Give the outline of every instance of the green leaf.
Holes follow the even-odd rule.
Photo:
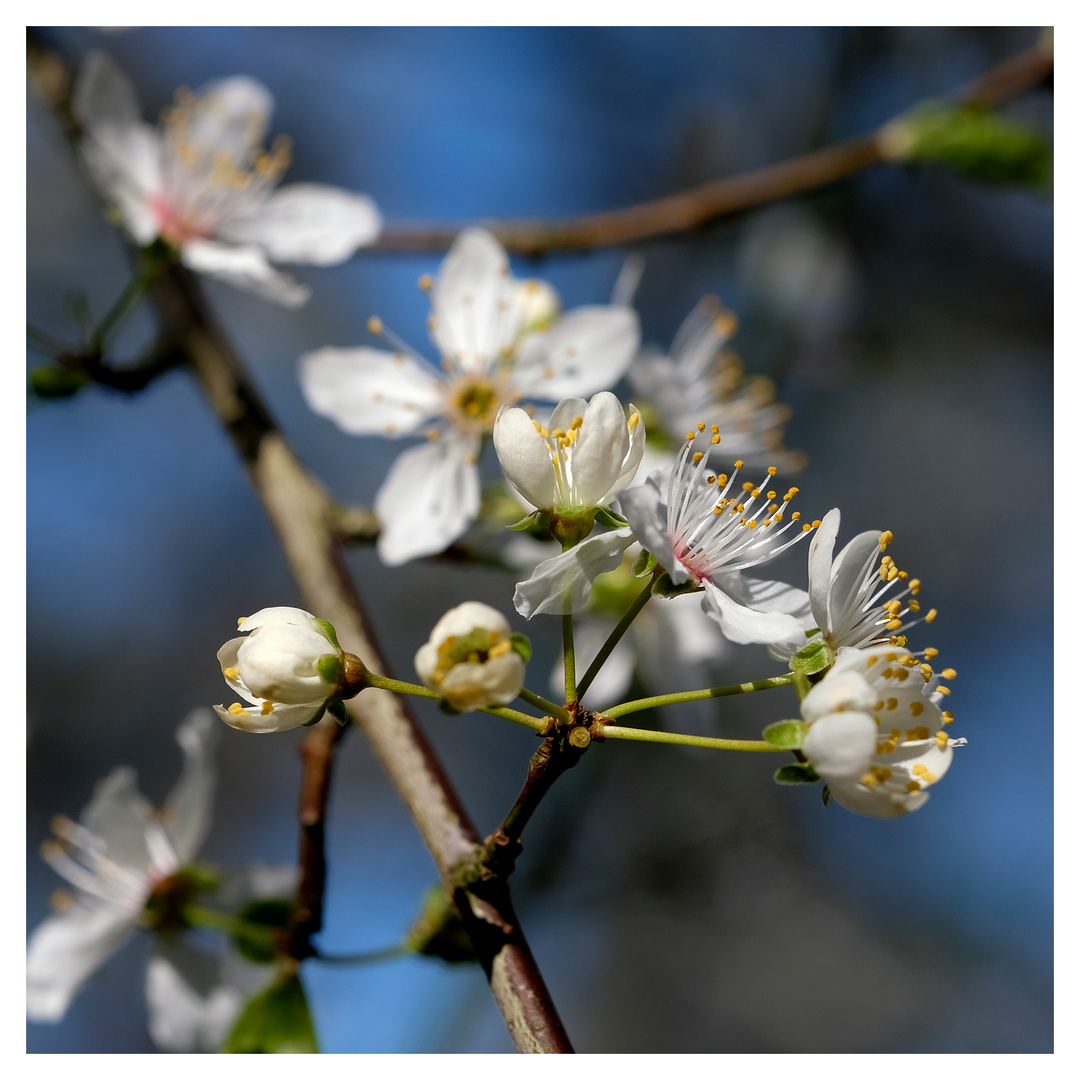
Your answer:
[[[668,574],[664,572],[655,579],[652,588],[653,594],[666,598],[697,592],[704,591],[702,587],[696,584],[690,578],[683,585],[675,585]]]
[[[326,710],[327,706],[325,703],[316,713],[312,718],[305,722],[300,726],[309,727],[313,726],[321,720]]]
[[[784,785],[811,783],[819,782],[820,778],[809,764],[800,763],[787,765],[777,769],[774,775],[775,782]]]
[[[39,398],[52,399],[71,397],[89,383],[87,377],[76,371],[64,367],[42,366],[31,370],[28,375],[28,383],[30,392]]]
[[[796,720],[787,720],[774,723],[766,727],[763,732],[763,738],[771,744],[779,749],[791,750],[798,749],[802,746],[808,727],[806,723]]]
[[[341,726],[346,726],[350,721],[350,717],[343,702],[337,698],[332,698],[327,704],[327,709],[335,719]]]
[[[531,643],[528,637],[521,633],[516,632],[510,635],[511,648],[515,652],[522,658],[523,662],[527,664],[531,657],[532,650]]]
[[[789,664],[791,670],[807,676],[822,671],[831,666],[835,659],[835,653],[826,642],[819,640],[807,645],[793,656]]]
[[[326,620],[315,618],[315,622],[320,627],[327,638],[336,649],[340,650],[340,648],[334,626]]]
[[[251,963],[264,964],[272,962],[277,956],[273,931],[285,929],[291,920],[294,906],[293,901],[286,898],[267,898],[250,902],[236,915],[237,929],[231,936],[233,944],[239,954]],[[245,932],[245,927],[251,927],[250,932]]]
[[[328,654],[319,658],[316,664],[317,671],[321,679],[328,684],[335,686],[339,683],[343,669],[341,658],[335,654]]]
[[[507,525],[506,528],[515,531],[525,531],[531,529],[540,524],[544,511],[536,510],[520,520],[512,524]]]
[[[832,795],[828,784],[824,784],[822,791],[822,800],[825,807],[829,806],[832,800]]]
[[[596,509],[595,520],[606,527],[613,528],[623,528],[627,527],[628,523],[625,519],[616,514],[607,507],[600,507]]]
[[[656,558],[649,552],[643,549],[632,567],[632,574],[636,577],[643,577],[651,573],[654,568],[657,564]]]
[[[931,103],[920,106],[887,126],[881,137],[882,152],[889,158],[910,163],[938,165],[989,184],[1013,184],[1048,190],[1052,183],[1053,164],[1052,151],[1045,133],[1038,128],[992,112],[970,107],[957,108]]]
[[[298,975],[283,975],[270,987],[250,1000],[238,1019],[223,1048],[225,1053],[319,1053],[311,1015],[302,985]]]

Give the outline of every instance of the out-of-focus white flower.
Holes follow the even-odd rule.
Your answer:
[[[833,560],[833,552],[841,518],[840,509],[834,509],[826,514],[810,543],[808,556],[809,600],[814,623],[822,632],[820,639],[834,651],[844,647],[865,648],[881,644],[904,645],[906,640],[897,636],[919,622],[933,622],[937,610],[931,609],[922,615],[918,597],[922,583],[900,570],[885,552],[893,537],[891,532],[866,531],[853,538]],[[891,598],[882,602],[892,592]]]
[[[493,443],[507,479],[524,500],[539,509],[560,511],[607,506],[634,478],[644,450],[645,432],[639,412],[631,404],[628,418],[616,395],[606,391],[594,395],[587,405],[583,398],[566,398],[557,405],[546,428],[521,409],[503,405],[495,421]]]
[[[688,434],[675,467],[667,474],[653,474],[645,484],[627,490],[619,502],[635,536],[667,572],[675,586],[691,582],[704,588],[703,608],[717,620],[726,638],[734,642],[771,644],[806,638],[803,625],[809,608],[806,592],[777,582],[748,578],[742,571],[773,559],[821,523],[800,524],[800,512],[788,513],[789,504],[799,489],[791,487],[783,496],[767,488],[777,470],[770,466],[760,486],[750,481],[736,482],[744,462],[737,461],[731,475],[708,472],[707,450],[695,450],[699,437],[707,448],[720,439],[715,424],[710,433],[703,422]]]
[[[131,83],[104,53],[90,54],[74,86],[73,111],[84,131],[82,150],[100,191],[118,208],[128,233],[142,246],[160,237],[179,249],[183,264],[289,306],[305,302],[310,290],[272,268],[269,260],[327,265],[343,262],[359,247],[375,241],[381,228],[381,217],[370,198],[329,186],[306,183],[276,187],[290,160],[288,140],[279,135],[268,153],[261,146],[274,102],[268,90],[255,80],[240,76],[209,83],[197,94],[181,89],[159,128],[143,123]]]
[[[118,767],[101,782],[77,823],[61,815],[52,821],[56,839],[43,846],[42,856],[74,886],[75,894],[57,893],[57,912],[36,928],[27,945],[27,1017],[34,1021],[56,1022],[63,1017],[72,999],[101,964],[129,938],[143,918],[145,906],[156,888],[193,860],[210,824],[215,777],[211,750],[218,731],[208,710],[196,710],[176,731],[184,756],[183,772],[160,814],[138,792],[134,771]],[[153,1026],[155,1009],[169,1004],[150,1000]]]
[[[377,544],[381,560],[391,566],[441,551],[464,533],[480,509],[480,486],[476,460],[502,406],[530,398],[552,402],[571,395],[586,395],[613,385],[626,372],[639,343],[637,314],[629,307],[607,306],[580,307],[553,322],[557,299],[548,285],[513,278],[505,251],[488,231],[474,228],[464,231],[455,241],[433,280],[425,277],[420,283],[431,292],[430,334],[442,357],[442,370],[437,370],[386,332],[380,320],[372,319],[368,327],[394,344],[396,352],[364,348],[324,348],[301,357],[299,375],[304,396],[314,411],[335,421],[348,434],[398,437],[422,434],[429,440],[400,454],[378,492],[374,504],[382,529]]]
[[[828,782],[833,798],[852,811],[875,817],[898,817],[922,806],[929,797],[928,788],[943,776],[952,762],[953,748],[966,743],[966,739],[950,739],[944,727],[952,722],[952,714],[939,709],[939,703],[950,690],[938,680],[956,676],[950,668],[936,674],[930,665],[905,649],[885,644],[865,649],[841,648],[836,662],[821,681],[812,687],[802,703],[802,718],[810,725],[801,750],[818,774]]]
[[[237,622],[247,635],[229,640],[217,653],[223,675],[231,688],[252,704],[214,705],[215,712],[229,725],[244,731],[261,733],[287,730],[313,722],[321,716],[330,699],[339,693],[346,655],[339,646],[332,626],[301,609],[289,607],[269,607]]]
[[[775,386],[766,376],[746,376],[742,361],[726,347],[737,326],[736,316],[714,297],[706,295],[684,320],[667,355],[654,348],[643,349],[627,373],[637,398],[647,402],[650,434],[646,457],[649,472],[672,465],[683,433],[694,427],[698,417],[708,416],[722,439],[724,452],[757,465],[767,459],[784,473],[796,471],[803,466],[803,454],[782,448],[783,425],[790,419],[790,408],[775,401]]]
[[[463,711],[507,704],[520,694],[524,681],[525,661],[514,648],[509,623],[502,614],[485,604],[468,601],[452,609],[442,616],[433,629],[427,642],[416,653],[415,666],[422,683],[438,692],[456,710]]]

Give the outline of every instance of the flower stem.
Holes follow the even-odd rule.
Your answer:
[[[192,926],[199,926],[219,930],[232,936],[244,938],[259,944],[273,946],[277,938],[278,932],[277,928],[255,924],[234,916],[196,905],[189,904],[183,908],[183,918]]]
[[[756,681],[696,691],[682,692],[639,699],[615,706],[605,711],[604,716],[613,719],[630,713],[665,705],[743,694],[793,684],[795,680],[795,674],[789,674]]]
[[[103,318],[93,333],[91,341],[91,350],[99,354],[103,351],[109,340],[138,305],[156,275],[145,260],[112,307]]]
[[[578,698],[575,663],[576,665],[572,614],[568,613],[562,616],[564,662],[566,701],[568,705],[576,703]]]
[[[400,957],[408,954],[412,951],[403,944],[400,943],[378,950],[354,954],[334,954],[316,953],[310,958],[320,963],[344,966],[357,966],[382,962]]]
[[[541,733],[547,729],[548,723],[546,718],[533,717],[519,711],[503,707],[492,707],[475,710],[477,711],[507,719]]]
[[[635,728],[619,727],[604,724],[600,729],[604,739],[621,739],[635,741],[663,743],[737,751],[758,752],[786,752],[766,741],[713,738]]]
[[[369,686],[390,691],[401,694],[408,694],[438,700],[441,696],[438,691],[429,688],[418,684],[414,684],[378,675],[365,668],[364,677]]]
[[[647,583],[631,604],[597,654],[577,686],[578,695],[583,697],[603,665],[619,641],[648,600],[651,594],[654,575]]]
[[[572,723],[572,718],[569,712],[562,706],[548,700],[523,687],[518,696],[523,700],[546,713],[547,715],[555,717],[564,723]]]

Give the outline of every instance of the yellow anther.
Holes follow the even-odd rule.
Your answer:
[[[699,463],[703,459],[704,455],[702,452],[695,452],[692,459],[694,464]]]
[[[807,532],[812,531],[813,526],[808,523],[802,526],[802,531]]]
[[[875,776],[868,772],[861,777],[860,781],[863,785],[872,790],[876,787],[878,782]]]
[[[920,610],[920,605],[918,601],[912,598],[909,602],[909,607],[912,613],[918,613]]]
[[[583,417],[579,415],[573,418],[570,425],[570,430],[575,430],[581,427],[583,423]],[[629,420],[633,421],[633,418],[639,415],[635,412]]]
[[[246,710],[242,704],[239,703],[235,703],[230,705],[228,710],[231,714],[239,716],[244,714]]]
[[[718,445],[721,441],[721,437],[715,433],[711,438],[712,445]]]
[[[907,680],[910,674],[907,670],[901,669],[896,672],[896,676],[897,682],[901,683]]]
[[[909,586],[913,595],[918,595],[921,588],[921,581],[918,579],[912,579]]]
[[[745,522],[748,528],[752,529],[756,527],[756,520],[750,520]]]
[[[712,484],[716,482],[716,476],[708,475],[706,479],[708,484]]]
[[[747,492],[752,492],[754,489],[754,484],[748,481],[743,483],[742,489]]]
[[[951,680],[956,678],[957,674],[956,670],[951,668],[947,668],[941,671],[942,678]]]
[[[686,438],[687,441],[693,441],[696,437],[696,432],[692,431],[687,433]]]
[[[743,468],[745,463],[741,460],[737,460],[734,464],[734,468],[739,469]]]
[[[894,538],[893,533],[889,530],[882,532],[879,538],[880,549],[884,551],[888,543],[892,542]]]
[[[883,745],[882,753],[890,754],[896,751],[897,743],[894,739],[888,739]]]
[[[722,513],[724,508],[726,504],[722,502],[713,508],[713,512],[718,515]]]
[[[628,430],[632,431],[637,427],[641,420],[639,412],[635,412],[630,415],[627,422]]]
[[[418,279],[418,285],[421,290],[426,292],[431,290],[433,283],[433,277],[429,274],[425,273]]]
[[[235,681],[239,679],[240,673],[239,669],[234,667],[230,667],[223,669],[223,674],[226,679],[231,681]]]
[[[929,731],[926,727],[920,726],[907,730],[906,735],[907,741],[920,741],[930,738]]]
[[[894,566],[891,566],[888,571],[887,578],[888,582],[894,581],[898,577],[899,573],[898,569]]]
[[[902,609],[902,603],[898,600],[892,600],[883,604],[883,609],[894,616],[898,615]]]
[[[901,729],[895,727],[890,730],[890,738],[898,740],[901,734]]]
[[[919,763],[912,767],[912,772],[923,780],[928,785],[934,783],[937,778],[935,774],[931,773],[925,764]]]
[[[261,707],[261,715],[265,716],[271,714],[274,708],[274,704],[270,701],[264,701]]]
[[[943,723],[944,725],[948,725],[954,723],[954,715],[949,711],[942,711]]]
[[[248,617],[240,617],[237,621],[237,627],[240,628],[245,621],[246,621]]]
[[[933,674],[932,666],[926,663],[920,663],[919,669],[925,680],[929,681]]]
[[[373,316],[368,319],[367,327],[370,334],[377,336],[382,334],[383,330],[383,324],[380,318],[376,316]]]
[[[874,707],[874,711],[881,711],[885,706],[884,700],[879,700]]]
[[[907,791],[912,794],[919,792],[921,788],[920,784],[916,781],[912,780],[905,785]]]
[[[880,766],[871,766],[870,772],[881,782],[884,782],[891,778],[893,774],[889,768]]]
[[[943,730],[939,730],[935,735],[935,740],[938,747],[943,748],[948,744],[948,733]]]
[[[899,577],[901,581],[906,580],[908,576],[908,572],[900,570],[899,573]]]
[[[916,717],[920,716],[924,711],[924,704],[919,701],[912,701],[910,704],[910,710],[913,716]]]
[[[901,620],[897,619],[891,619],[885,623],[885,628],[891,631],[900,630],[903,624]]]
[[[801,511],[797,511],[792,513],[792,521],[796,521],[800,520],[801,516]]]
[[[717,477],[717,483],[721,485],[726,485],[729,478],[727,474],[719,474]]]
[[[706,430],[706,426],[704,422],[699,422],[697,426],[697,430],[702,433]]]
[[[777,468],[773,466],[768,466],[767,471],[768,475],[773,476],[777,475]]]
[[[935,648],[929,647],[924,650],[924,654],[927,658],[931,659],[936,658],[939,654],[939,650]]]
[[[488,652],[489,659],[496,658],[500,656],[508,654],[512,649],[512,645],[509,638],[504,638],[493,646]]]
[[[926,623],[929,624],[935,620],[937,616],[937,609],[932,609],[926,614],[925,619]]]
[[[872,655],[867,658],[867,666],[871,667],[880,659],[876,656]]]
[[[716,424],[710,426],[711,434],[716,435],[720,434],[719,433],[719,428]]]
[[[819,528],[821,525],[821,519],[815,519],[812,523],[812,528]]]
[[[800,489],[794,486],[788,489],[787,497],[793,497],[799,493]]]
[[[951,696],[951,690],[949,687],[939,684],[935,689],[935,693],[940,693],[947,696]]]
[[[751,496],[754,498],[758,498],[761,493],[760,489],[755,487],[751,491]]]
[[[892,711],[896,709],[898,705],[898,701],[895,697],[891,697],[887,699],[886,706],[887,711]]]

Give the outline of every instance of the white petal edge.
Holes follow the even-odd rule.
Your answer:
[[[207,240],[192,240],[182,246],[181,261],[192,270],[222,279],[232,285],[252,292],[266,299],[287,307],[296,307],[306,303],[311,290],[276,270],[271,266],[262,250],[254,246],[234,247]]]

